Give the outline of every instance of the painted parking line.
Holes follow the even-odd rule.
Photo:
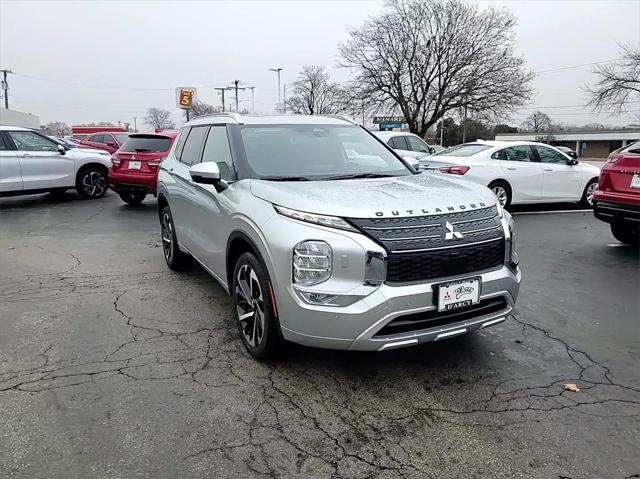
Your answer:
[[[521,212],[512,212],[511,215],[526,215],[543,214],[547,214],[570,213],[584,213],[593,212],[593,209],[582,209],[580,210],[561,210],[543,211]]]

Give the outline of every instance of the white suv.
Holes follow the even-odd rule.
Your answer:
[[[41,133],[20,127],[0,126],[0,197],[62,191],[75,187],[79,194],[86,198],[98,198],[104,195],[107,190],[108,182],[107,177],[110,160],[109,154],[98,150],[92,151],[74,149],[70,150]]]

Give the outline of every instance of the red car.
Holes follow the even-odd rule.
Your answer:
[[[100,132],[98,133],[94,133],[82,139],[80,142],[81,147],[84,148],[99,149],[107,151],[112,154],[116,152],[127,140],[130,134],[122,132]]]
[[[614,237],[621,242],[636,246],[640,246],[640,140],[611,153],[599,176],[598,188],[594,195],[593,205],[596,218],[609,223]]]
[[[125,202],[132,205],[141,203],[148,194],[156,195],[156,186],[159,166],[169,152],[178,132],[168,131],[159,133],[142,133],[130,134],[128,139],[121,148],[114,153],[111,158],[111,165],[109,171],[109,185],[121,198]]]

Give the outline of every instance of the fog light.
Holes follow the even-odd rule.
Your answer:
[[[320,305],[334,305],[333,302],[336,298],[336,295],[322,293],[310,292],[306,292],[300,291],[299,294],[302,295],[306,302],[311,304]]]
[[[294,283],[306,285],[311,285],[320,283],[330,278],[332,269],[332,254],[330,246],[326,243],[322,241],[304,241],[294,246],[293,257],[293,279]]]

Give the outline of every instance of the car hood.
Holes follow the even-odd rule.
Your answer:
[[[92,159],[97,160],[105,165],[109,165],[111,154],[105,154],[100,150],[84,149],[76,148],[66,151],[65,156],[70,159],[82,161],[83,160]]]
[[[86,156],[89,155],[105,155],[110,156],[110,153],[104,150],[86,148],[78,147],[77,147],[70,150],[67,150],[67,152],[72,151],[81,153]]]
[[[496,201],[495,197],[487,187],[457,179],[450,178],[438,173],[425,172],[417,175],[372,179],[290,182],[283,181],[251,180],[251,191],[257,197],[274,204],[305,212],[352,218],[366,218],[391,216],[402,217],[444,213],[492,206]]]

